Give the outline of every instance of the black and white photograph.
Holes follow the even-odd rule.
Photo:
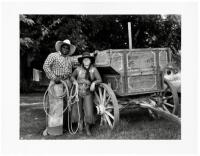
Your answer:
[[[43,15],[19,14],[20,34],[20,139],[138,139],[181,139],[181,15],[175,14],[115,15]]]
[[[162,154],[199,154],[199,114],[198,98],[200,86],[199,79],[200,75],[199,68],[199,28],[198,9],[200,4],[195,0],[182,2],[178,0],[161,2],[143,0],[134,2],[114,0],[92,2],[91,0],[75,1],[54,0],[20,2],[1,2],[1,22],[0,26],[1,34],[1,57],[0,96],[1,100],[0,131],[0,155],[90,155],[102,155],[106,154],[113,155],[145,154],[149,155]]]

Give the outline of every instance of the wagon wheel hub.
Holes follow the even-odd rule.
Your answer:
[[[102,114],[106,113],[106,109],[104,105],[102,104],[96,106],[98,116],[99,115],[104,115]]]

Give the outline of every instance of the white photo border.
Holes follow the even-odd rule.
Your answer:
[[[104,154],[108,153],[117,154],[164,154],[193,154],[197,153],[197,130],[198,126],[197,97],[197,92],[198,73],[197,69],[198,59],[198,39],[197,35],[198,23],[198,10],[197,3],[193,2],[169,2],[171,3],[147,2],[135,3],[129,2],[125,3],[121,2],[111,3],[101,2],[95,3],[89,2],[87,3],[74,1],[76,2],[23,2],[16,3],[14,2],[2,3],[2,22],[1,27],[2,33],[2,61],[2,76],[1,80],[2,86],[1,94],[2,98],[1,108],[1,126],[2,136],[1,140],[2,152],[6,154],[56,154]],[[19,140],[19,92],[19,67],[20,63],[19,56],[19,14],[181,14],[182,18],[182,48],[181,52],[182,56],[182,69],[181,73],[182,77],[182,101],[181,105],[182,109],[182,127],[181,140]],[[78,150],[74,148],[78,146]]]

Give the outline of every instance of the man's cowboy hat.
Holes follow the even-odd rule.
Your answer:
[[[61,50],[61,46],[65,44],[70,46],[70,51],[68,55],[71,55],[75,52],[76,48],[76,47],[69,42],[71,41],[67,39],[63,41],[57,41],[55,45],[55,47],[56,51],[60,51]]]
[[[94,64],[95,62],[95,57],[93,56],[88,52],[84,52],[81,57],[78,58],[78,62],[81,64],[82,64],[82,60],[85,58],[89,58],[91,60],[91,64]]]

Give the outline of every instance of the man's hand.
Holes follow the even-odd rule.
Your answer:
[[[94,91],[95,89],[95,82],[92,82],[91,86],[90,87],[90,91]]]
[[[60,82],[60,78],[56,77],[55,81],[54,79],[55,84],[59,84]]]

